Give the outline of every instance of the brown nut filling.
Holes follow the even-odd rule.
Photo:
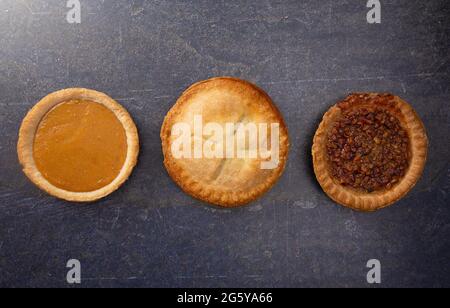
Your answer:
[[[410,164],[410,142],[408,134],[402,127],[399,120],[389,112],[379,107],[371,108],[361,107],[344,111],[342,118],[336,122],[328,134],[327,151],[332,176],[342,185],[369,192],[378,191],[391,188],[403,178]]]

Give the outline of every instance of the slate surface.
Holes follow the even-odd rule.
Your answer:
[[[66,262],[72,258],[80,259],[82,266],[83,287],[122,287],[367,287],[365,262],[374,257],[382,262],[382,287],[450,287],[450,166],[449,162],[450,108],[449,76],[450,2],[446,0],[382,0],[382,25],[369,25],[366,21],[366,0],[293,1],[205,1],[108,1],[98,0],[82,1],[82,24],[74,25],[66,22],[66,0],[0,0],[0,187],[0,287],[66,287]],[[184,88],[199,80],[221,75],[229,75],[247,79],[263,87],[277,103],[288,123],[292,144],[287,171],[276,187],[262,199],[247,207],[235,210],[221,210],[191,199],[172,183],[163,167],[159,131],[164,116]],[[429,161],[424,176],[413,192],[395,206],[373,214],[362,214],[337,206],[324,195],[313,176],[309,151],[313,134],[323,113],[334,103],[353,91],[395,92],[411,103],[425,121],[431,143]],[[59,201],[39,191],[23,175],[18,164],[15,150],[18,128],[28,109],[42,97],[55,90],[73,86],[90,87],[107,93],[122,103],[132,114],[139,128],[142,145],[139,165],[126,185],[107,199],[92,205],[78,205]]]

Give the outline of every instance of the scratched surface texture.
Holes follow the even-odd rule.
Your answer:
[[[369,25],[366,21],[366,0],[302,1],[298,0],[184,1],[179,0],[137,1],[82,0],[82,22],[78,26],[66,22],[66,0],[0,0],[0,239],[0,287],[66,287],[66,262],[74,257],[82,262],[82,287],[369,287],[366,281],[368,259],[380,259],[382,266],[382,287],[450,287],[450,166],[449,162],[450,108],[450,2],[446,0],[382,0],[382,25]],[[284,115],[290,131],[292,148],[286,173],[274,189],[260,200],[242,209],[223,210],[198,202],[185,195],[170,179],[163,168],[159,132],[164,116],[184,89],[196,81],[219,75],[228,75],[247,79],[263,87],[272,97]],[[429,161],[421,182],[406,198],[394,206],[373,214],[357,213],[334,204],[322,192],[313,175],[310,154],[311,139],[323,113],[334,103],[353,91],[379,91],[399,94],[416,108],[426,125],[431,143]],[[59,89],[76,86],[93,88],[110,94],[129,110],[139,127],[142,147],[139,163],[129,181],[117,192],[96,204],[80,205],[59,201],[38,190],[25,178],[17,161],[15,145],[19,126],[28,109],[46,94]]]

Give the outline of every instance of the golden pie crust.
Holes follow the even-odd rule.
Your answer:
[[[19,136],[17,148],[19,160],[23,168],[25,175],[37,186],[51,195],[61,199],[74,202],[91,202],[102,198],[110,194],[119,188],[129,177],[137,162],[139,151],[139,140],[137,128],[128,112],[117,102],[105,94],[92,90],[80,88],[73,88],[59,91],[50,94],[44,98],[31,109],[23,121],[19,132]],[[61,104],[75,100],[88,101],[100,104],[106,107],[113,112],[122,125],[126,135],[126,141],[127,145],[126,156],[123,166],[115,179],[107,185],[93,191],[85,192],[75,192],[62,189],[50,183],[42,174],[37,167],[34,156],[34,145],[35,137],[41,122],[52,109]]]
[[[194,84],[183,93],[174,106],[168,113],[163,124],[161,131],[162,146],[165,166],[172,179],[188,194],[200,200],[223,207],[236,207],[250,203],[264,194],[275,184],[284,171],[288,155],[289,145],[288,130],[280,113],[268,95],[258,87],[246,81],[229,77],[219,77]],[[280,142],[279,153],[279,163],[275,169],[265,170],[260,169],[261,159],[213,158],[189,159],[185,158],[177,159],[173,157],[171,150],[172,140],[171,131],[174,124],[182,122],[189,123],[195,114],[202,114],[204,124],[211,122],[226,123],[279,123]]]
[[[369,93],[357,93],[351,95],[341,102],[332,107],[324,116],[322,121],[315,135],[312,150],[314,169],[317,178],[321,186],[327,195],[336,202],[344,206],[361,211],[374,211],[389,206],[403,198],[415,185],[422,175],[426,163],[428,147],[428,140],[425,128],[421,120],[413,108],[406,102],[400,98],[389,94]],[[367,192],[342,185],[336,181],[330,171],[327,149],[326,147],[328,135],[334,124],[341,118],[344,109],[359,108],[364,107],[373,108],[376,107],[387,111],[398,119],[402,128],[407,132],[409,138],[410,148],[410,162],[405,174],[398,183],[390,188],[372,192]]]

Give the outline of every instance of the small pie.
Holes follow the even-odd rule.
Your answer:
[[[389,94],[367,93],[351,95],[341,102],[331,108],[325,115],[315,135],[312,151],[315,174],[322,188],[329,197],[340,204],[361,211],[374,211],[391,205],[405,196],[415,185],[421,176],[426,163],[428,143],[425,127],[413,108],[399,97]]]
[[[161,130],[162,146],[165,166],[170,176],[185,192],[200,200],[223,207],[235,207],[247,204],[263,195],[277,182],[285,168],[289,147],[288,130],[280,113],[268,95],[258,87],[246,81],[228,77],[220,77],[196,83],[185,91],[167,115]],[[186,149],[195,151],[196,143],[203,152],[192,155],[178,156],[173,153],[179,136],[175,132],[177,124],[183,124],[193,129],[191,138],[187,138]],[[258,136],[241,134],[245,126],[259,128]],[[246,155],[250,152],[252,142],[258,142],[258,148],[264,155]],[[195,130],[197,118],[202,120],[204,130],[202,134]],[[207,145],[214,149],[215,156],[206,154]],[[239,156],[238,149],[247,154]]]
[[[88,202],[100,199],[110,194],[116,190],[127,180],[136,164],[139,150],[139,142],[137,129],[128,112],[119,104],[111,98],[104,94],[93,90],[75,88],[58,91],[47,96],[32,108],[23,121],[19,134],[18,147],[18,156],[24,172],[29,179],[37,186],[51,195],[68,201],[79,202]]]

